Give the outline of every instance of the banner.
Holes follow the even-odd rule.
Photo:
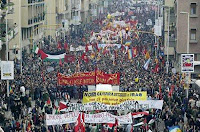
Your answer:
[[[115,122],[115,116],[112,115],[112,114],[105,112],[101,112],[103,113],[91,114],[84,114],[85,123],[110,123],[114,124]]]
[[[98,102],[106,104],[113,105],[119,104],[125,101],[130,100],[147,100],[147,92],[115,92],[109,91],[111,92],[107,91],[95,91],[93,92],[84,92],[83,97],[83,103],[94,102]]]
[[[113,74],[107,74],[101,71],[94,71],[90,72],[84,72],[76,73],[70,76],[67,76],[60,73],[58,73],[58,85],[89,85],[100,84],[104,84],[119,85],[120,81],[120,75],[119,73]]]
[[[115,117],[118,121],[119,124],[132,124],[133,123],[132,118],[132,116],[130,112],[129,114],[120,116],[115,116]]]
[[[119,124],[131,124],[132,122],[132,118],[131,113],[127,114],[128,115],[116,116],[111,114],[107,112],[101,112],[103,113],[91,114],[84,114],[85,123],[110,123],[115,124],[115,119],[117,119]]]
[[[120,104],[116,105],[108,105],[96,102],[92,102],[84,104],[74,103],[72,103],[68,104],[68,108],[63,110],[66,111],[86,111],[103,110],[138,110],[140,109],[144,110],[153,109],[158,109],[162,110],[163,104],[163,100],[147,100],[145,101],[126,101]],[[139,114],[143,114],[145,113],[141,113]]]
[[[50,114],[46,114],[46,124],[47,126],[52,125],[59,125],[71,123],[75,123],[76,122],[79,115],[79,112],[70,112],[70,113],[55,115]]]

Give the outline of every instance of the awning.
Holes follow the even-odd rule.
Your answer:
[[[200,65],[200,61],[194,61],[194,65]]]

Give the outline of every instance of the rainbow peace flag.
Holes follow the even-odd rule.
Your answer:
[[[128,52],[128,59],[132,59],[133,58],[132,53],[132,49],[129,49]]]
[[[180,128],[178,127],[180,126],[171,126],[173,127],[169,127],[168,126],[169,132],[182,132]]]
[[[131,41],[127,41],[125,44],[125,46],[130,46],[132,42]]]

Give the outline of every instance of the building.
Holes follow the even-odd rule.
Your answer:
[[[163,7],[164,13],[163,12],[164,16],[164,29],[163,27],[164,31],[164,54],[166,55],[168,54],[170,58],[174,58],[175,52],[175,20],[176,22],[174,7],[174,0],[165,0],[164,3],[164,7],[163,5],[164,9]],[[169,45],[168,47],[168,43],[169,41]]]
[[[12,30],[9,34],[9,59],[12,60],[15,58],[21,59],[21,53],[20,49],[25,50],[28,52],[31,52],[34,43],[35,43],[42,38],[50,36],[54,39],[58,36],[63,36],[67,33],[72,31],[75,33],[79,31],[84,24],[86,24],[92,20],[99,18],[108,6],[109,0],[101,0],[103,1],[97,0],[9,0],[9,4],[12,3],[12,6],[9,6],[9,10],[14,10],[14,12],[6,14],[4,9],[0,12],[4,17],[1,18],[1,20],[4,24],[1,25],[3,30],[1,30],[4,34],[1,38],[2,42],[2,49],[0,53],[3,59],[5,59],[5,53],[6,53],[4,49],[6,49],[5,40],[5,17],[8,21],[8,30]]]
[[[14,49],[13,47],[17,45],[9,45],[5,42],[8,42],[8,43],[13,41],[15,37],[18,33],[18,26],[13,20],[13,18],[9,18],[8,16],[13,14],[14,12],[14,3],[10,2],[11,1],[5,2],[7,1],[1,1],[0,4],[0,60],[5,60],[7,59],[6,54],[6,45],[8,45],[8,49],[10,49],[12,50],[11,54],[18,54],[18,51],[12,49]],[[9,56],[8,54],[8,58],[9,60]],[[7,32],[6,30],[7,27]],[[8,41],[7,40],[8,38]]]
[[[185,0],[176,0],[175,5],[175,10],[177,18],[176,23],[176,36],[177,40],[176,49],[176,55],[177,65],[180,69],[180,64],[181,54],[187,53],[187,49],[188,51],[188,53],[194,54],[194,58],[196,62],[197,61],[200,60],[200,38],[198,34],[200,34],[200,10],[199,8],[200,2],[199,0],[189,0],[191,1]],[[200,71],[199,73],[200,68],[199,66],[195,66],[195,72],[191,74],[193,78],[198,78],[200,73]],[[188,24],[189,26],[189,34],[188,31]],[[188,21],[188,17],[189,19],[189,24]],[[188,45],[188,41],[189,39],[189,43]]]

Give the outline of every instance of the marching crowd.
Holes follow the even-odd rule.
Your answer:
[[[139,30],[147,31],[151,31],[152,26],[146,26],[146,20],[154,18],[154,10],[151,6],[145,5],[141,5],[137,8],[133,10],[128,9],[130,3],[128,2],[123,3],[119,0],[110,5],[107,12],[114,13],[117,11],[126,13],[123,16],[107,19],[107,13],[101,14],[103,19],[98,19],[90,23],[83,25],[83,29],[75,34],[70,33],[63,38],[60,38],[61,48],[58,48],[56,41],[52,37],[51,41],[47,38],[43,38],[43,42],[40,46],[43,51],[50,54],[66,53],[67,54],[74,55],[76,58],[75,62],[71,63],[62,62],[62,65],[58,62],[42,61],[38,55],[23,50],[23,71],[21,75],[18,59],[15,62],[15,80],[10,81],[10,97],[6,98],[6,82],[1,81],[0,115],[0,125],[5,132],[13,131],[44,132],[48,131],[52,132],[57,131],[74,131],[74,124],[69,124],[57,126],[45,126],[45,113],[50,114],[57,113],[57,108],[60,100],[64,100],[70,102],[77,99],[80,104],[84,90],[87,91],[87,86],[57,86],[57,73],[59,72],[66,75],[70,75],[76,72],[81,72],[94,71],[96,68],[107,73],[115,73],[120,72],[120,91],[147,91],[148,95],[148,99],[156,100],[157,99],[164,99],[163,111],[151,110],[150,115],[146,117],[148,121],[152,118],[158,119],[154,124],[148,127],[153,131],[167,131],[168,127],[179,126],[182,131],[187,132],[196,132],[200,131],[200,99],[199,94],[195,89],[189,91],[189,98],[186,98],[185,93],[181,79],[181,74],[177,73],[170,73],[166,74],[165,61],[165,57],[161,55],[160,49],[156,50],[154,46],[154,36],[147,34],[139,34],[137,39],[135,33],[130,34],[128,37],[122,35],[123,43],[130,40],[132,41],[130,46],[127,47],[130,49],[136,46],[137,54],[134,58],[129,59],[126,50],[126,46],[116,47],[112,47],[107,51],[95,47],[96,44],[102,43],[103,39],[94,40],[90,42],[91,32],[99,32],[103,29],[117,30],[110,28],[108,23],[112,23],[114,19],[128,21],[129,21],[133,15],[138,22],[139,27],[133,27]],[[86,47],[86,44],[93,45],[93,51],[89,51],[85,54],[90,58],[88,62],[79,59],[83,52],[83,51],[74,52],[69,50],[70,44],[74,47],[81,45]],[[87,132],[94,132],[101,131],[103,132],[114,131],[114,127],[110,128],[105,124],[86,124],[85,128]],[[132,124],[124,126],[116,126],[118,132],[147,131],[147,127],[143,126],[135,127],[132,130]],[[151,60],[146,71],[143,66],[150,57]],[[7,111],[11,111],[11,118],[7,119],[5,115]],[[138,120],[134,120],[134,124],[145,119],[140,117]],[[163,128],[158,125],[161,121],[164,122]],[[120,36],[116,42],[116,43],[121,44]],[[170,62],[170,72],[172,68],[173,62]],[[93,52],[95,53],[94,57],[89,57]],[[68,47],[66,51],[65,43],[67,43]],[[134,14],[128,14],[131,10]],[[113,39],[110,35],[108,39]]]

